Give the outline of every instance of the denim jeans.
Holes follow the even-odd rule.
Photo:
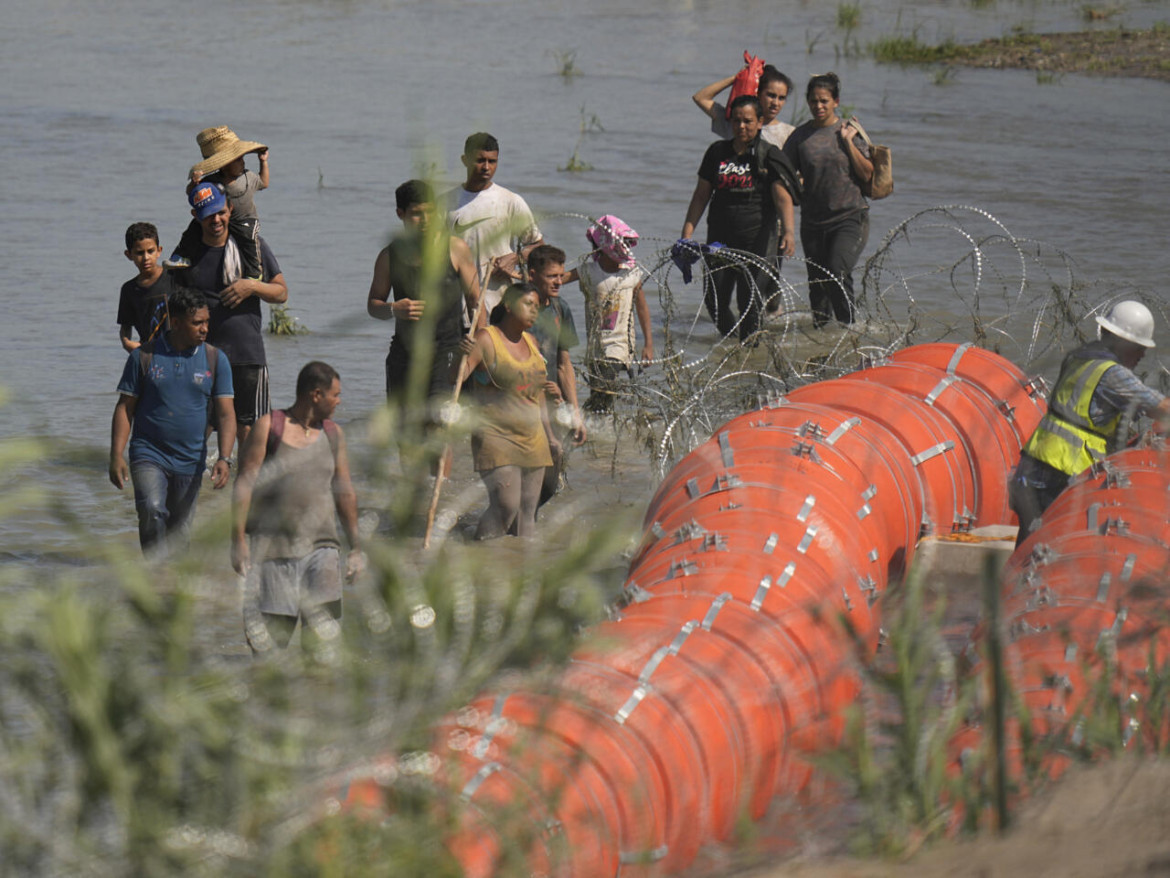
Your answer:
[[[869,229],[868,210],[863,210],[823,229],[801,229],[801,242],[807,265],[810,304],[815,326],[820,327],[833,318],[843,324],[851,324],[854,319],[854,289],[852,272],[867,242]]]
[[[145,555],[186,547],[201,484],[202,469],[190,474],[175,474],[150,461],[139,460],[130,462],[130,473],[133,486],[139,529],[140,544]]]

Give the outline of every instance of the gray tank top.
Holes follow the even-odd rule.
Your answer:
[[[269,537],[266,558],[301,558],[319,546],[340,546],[332,485],[335,469],[335,462],[329,438],[323,429],[312,444],[303,448],[296,448],[282,441],[276,453],[269,455],[261,468],[254,493],[248,527],[250,535]]]

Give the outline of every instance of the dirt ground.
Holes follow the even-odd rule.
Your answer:
[[[947,844],[928,850],[905,862],[865,861],[847,858],[798,858],[780,867],[741,873],[752,878],[941,878],[1129,878],[1133,876],[1170,876],[1170,763],[1128,758],[1100,765],[1075,767],[1057,784],[1021,807],[1014,828],[1003,836]]]
[[[1078,73],[1093,75],[1146,78],[1170,81],[1170,27],[1160,27],[1149,30],[1115,30],[1048,34],[1024,34],[998,39],[990,39],[971,46],[957,46],[944,63],[975,67],[1028,69],[1055,74]]]
[[[902,861],[843,857],[856,813],[846,794],[823,788],[813,799],[824,803],[814,808],[779,800],[762,822],[752,855],[756,865],[749,869],[730,851],[725,870],[709,860],[706,874],[733,874],[747,878],[1037,878],[1121,878],[1125,876],[1170,876],[1170,762],[1129,757],[1090,766],[1076,766],[1046,790],[1021,803],[1011,815],[1012,825],[1008,833],[939,844]],[[1013,548],[1014,528],[998,526],[982,529],[974,542],[931,541],[920,546],[919,561],[947,595],[944,635],[958,653],[980,612],[979,581],[987,553],[994,553],[1002,564]],[[774,850],[774,865],[763,868],[757,865],[768,849]]]

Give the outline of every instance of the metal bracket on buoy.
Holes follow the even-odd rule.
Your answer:
[[[806,531],[797,547],[797,551],[801,554],[806,554],[814,539],[818,531],[817,525],[810,525]]]
[[[693,518],[690,521],[680,526],[675,532],[674,545],[678,545],[684,542],[704,537],[708,534],[708,531]]]
[[[922,451],[910,458],[911,463],[916,467],[937,456],[946,452],[954,449],[954,440],[946,440]]]
[[[728,432],[724,431],[719,434],[718,441],[720,447],[723,466],[728,467],[734,466],[734,453],[730,441],[730,436]]]
[[[805,500],[796,517],[797,522],[805,523],[808,519],[816,503],[815,495],[806,495]]]
[[[1127,556],[1120,573],[1120,581],[1124,583],[1128,583],[1132,576],[1134,568],[1136,564],[1137,558],[1136,554],[1131,553]]]
[[[1112,580],[1111,573],[1107,571],[1102,574],[1099,584],[1096,600],[1101,603],[1105,603]]]
[[[861,418],[854,416],[843,422],[831,432],[823,442],[827,445],[832,446],[848,431],[861,423]]]
[[[810,437],[815,440],[824,438],[826,434],[821,426],[818,422],[811,420],[807,420],[796,430],[798,436],[805,437]]]
[[[793,444],[791,453],[795,456],[800,457],[806,457],[815,464],[824,464],[817,452],[814,444],[797,441]]]
[[[751,609],[758,612],[768,592],[773,584],[771,576],[765,576],[761,581],[757,590],[750,604]],[[789,562],[782,572],[777,578],[775,583],[778,587],[783,588],[796,572],[796,567],[795,562]]]
[[[502,770],[502,766],[497,762],[492,762],[483,765],[469,781],[465,785],[460,794],[460,798],[465,804],[470,802],[479,788],[487,778],[498,771]]]
[[[698,566],[695,562],[683,558],[676,561],[672,561],[669,570],[668,580],[676,577],[694,575],[698,570]]]
[[[866,594],[867,601],[868,605],[872,607],[878,598],[877,583],[872,577],[867,575],[858,579],[859,589]]]
[[[705,551],[728,551],[726,539],[724,536],[718,533],[710,533],[704,537],[701,548]]]
[[[656,862],[666,857],[669,851],[669,846],[664,844],[662,846],[642,852],[619,852],[619,863],[622,865],[635,865]]]
[[[952,385],[960,380],[957,375],[952,374],[948,374],[925,396],[923,401],[928,405],[933,406],[939,397]]]
[[[733,473],[721,473],[713,481],[710,493],[716,493],[738,487],[742,487],[743,483],[739,476]]]
[[[778,542],[778,534],[774,532],[769,535],[762,549],[764,553],[769,555],[773,553]]]
[[[725,592],[714,599],[700,625],[703,630],[710,631],[719,613],[723,607],[733,596],[729,593]]]
[[[965,354],[967,350],[974,346],[972,342],[966,342],[957,346],[945,370],[949,374],[956,374],[958,366],[962,358]]]

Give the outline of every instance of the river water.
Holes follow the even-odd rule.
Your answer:
[[[1166,83],[1069,75],[1048,81],[1032,72],[961,69],[941,78],[936,69],[873,64],[834,25],[836,6],[813,2],[542,0],[392,2],[388,0],[270,0],[250,4],[50,0],[9,6],[0,36],[1,263],[0,383],[11,394],[0,421],[0,437],[53,437],[48,458],[3,484],[43,486],[99,534],[133,540],[133,503],[107,484],[105,458],[115,385],[123,362],[115,321],[118,286],[135,272],[121,254],[123,229],[134,220],[154,221],[171,247],[188,220],[182,185],[196,153],[195,132],[219,123],[271,147],[272,186],[257,198],[265,234],[289,281],[291,312],[313,331],[298,338],[268,339],[274,403],[287,404],[299,364],[324,358],[340,369],[346,391],[341,421],[360,422],[380,401],[389,326],[366,318],[364,304],[374,257],[394,226],[393,189],[423,169],[455,182],[462,139],[473,130],[491,130],[503,143],[497,181],[522,193],[540,215],[546,239],[574,255],[584,250],[582,216],[616,212],[641,232],[644,261],[677,236],[709,133],[688,95],[704,84],[735,71],[745,47],[785,70],[798,86],[782,117],[802,114],[801,87],[809,75],[834,68],[844,80],[843,104],[856,110],[877,140],[893,146],[897,192],[872,208],[869,255],[898,223],[938,205],[962,205],[977,237],[992,228],[980,210],[1046,254],[1064,253],[1093,295],[1137,290],[1160,296],[1170,265],[1164,240],[1170,176],[1163,173],[1170,91]],[[851,39],[861,46],[899,31],[931,41],[1084,28],[1082,2],[933,3],[869,0]],[[959,321],[963,309],[933,269],[951,258],[926,225],[899,253],[895,273],[919,308]],[[19,568],[69,547],[71,534],[43,509],[0,521],[0,558]],[[1145,26],[1170,18],[1170,2],[1133,4],[1103,26]],[[603,492],[614,477],[605,467],[584,471],[579,487]],[[675,278],[674,293],[689,326],[698,299]],[[561,172],[575,150],[590,171]],[[565,291],[584,326],[580,298]],[[570,58],[578,76],[559,75]]]

